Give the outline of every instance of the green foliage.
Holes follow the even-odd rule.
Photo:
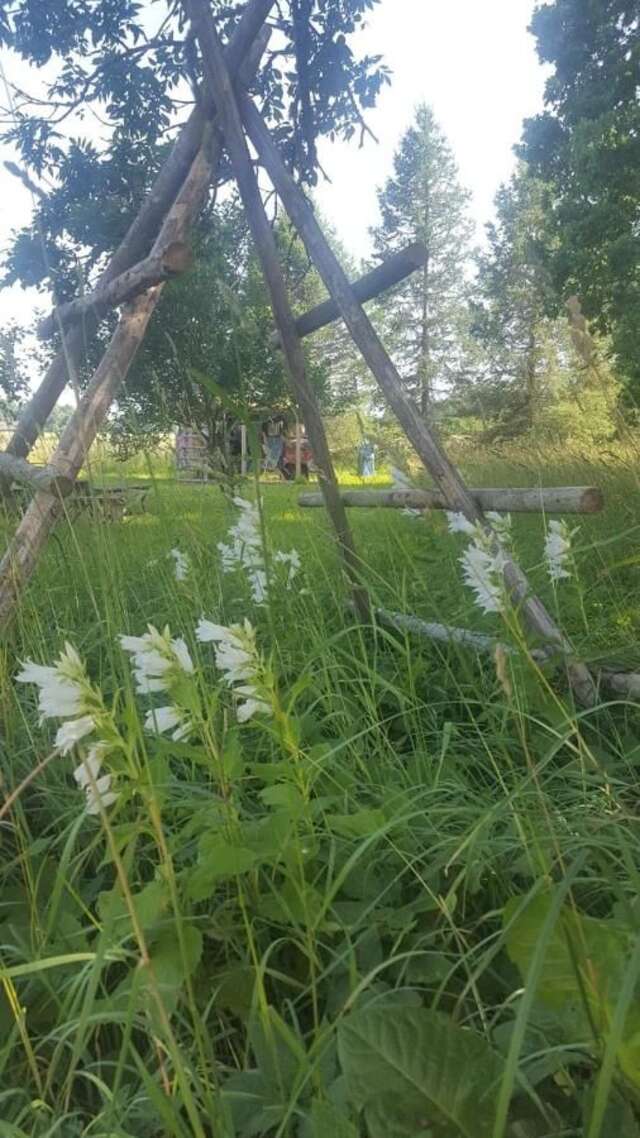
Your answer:
[[[568,1041],[579,1038],[596,1054],[608,1044],[619,1000],[623,992],[637,934],[636,930],[619,922],[587,917],[568,907],[563,908],[546,942],[541,944],[541,934],[552,905],[552,896],[543,894],[531,900],[512,898],[506,907],[504,916],[508,951],[526,983],[534,956],[542,950],[543,957],[536,988],[537,997],[558,1015]],[[620,1028],[620,1038],[615,1040],[616,1057],[622,1071],[632,1084],[640,1089],[640,992],[637,975],[633,976]]]
[[[20,348],[22,333],[14,324],[0,330],[0,414],[4,420],[10,420],[13,416],[19,399],[27,391],[27,376],[20,354]]]
[[[256,1138],[336,1138],[482,1135],[535,1138],[574,1133],[603,1138],[615,1123],[631,1136],[637,1128],[637,847],[633,806],[640,749],[640,721],[633,701],[605,701],[577,717],[559,678],[552,688],[521,652],[498,677],[493,662],[346,619],[340,571],[322,513],[296,509],[296,488],[264,486],[266,526],[275,545],[301,550],[300,587],[284,594],[274,586],[268,608],[252,609],[241,580],[221,575],[216,544],[228,530],[231,507],[212,486],[178,487],[156,481],[148,513],[115,525],[82,518],[62,525],[0,657],[3,780],[9,792],[50,753],[51,727],[38,721],[31,692],[12,682],[20,659],[50,662],[66,638],[77,643],[123,742],[111,761],[120,797],[105,819],[87,817],[71,773],[77,759],[60,755],[32,779],[0,822],[0,1110],[7,1133],[154,1138]],[[634,597],[637,525],[634,476],[620,464],[601,471],[610,511],[582,519],[576,546],[577,577],[557,589],[562,618],[582,653],[636,660],[640,617]],[[407,519],[398,512],[362,511],[352,518],[365,578],[375,600],[387,607],[509,636],[493,619],[473,612],[459,582],[460,539],[448,534],[442,518]],[[118,632],[141,632],[150,620],[187,636],[197,678],[181,694],[200,715],[198,733],[179,743],[144,732],[142,717],[151,700],[132,691],[130,670],[117,645]],[[202,614],[226,624],[250,616],[267,659],[279,714],[239,724],[209,647],[192,642],[192,629]],[[536,466],[548,484],[594,482],[594,469],[581,460],[568,467],[520,450],[511,465],[466,467],[477,484],[527,484]],[[540,518],[521,517],[513,527],[517,548],[548,605],[555,599],[539,565],[543,530]],[[188,552],[193,567],[187,583],[174,581],[170,547]],[[557,923],[536,899],[552,879],[559,882]],[[582,951],[575,972],[561,936],[567,928]],[[603,980],[583,999],[593,960]],[[537,951],[538,983],[522,995]]]
[[[437,1138],[492,1138],[496,1096],[503,1068],[502,1061],[481,1036],[457,1026],[444,1014],[416,1008],[381,1007],[369,1009],[345,1020],[339,1031],[340,1058],[350,1095],[358,1109],[364,1110],[368,1133],[373,1138],[413,1138],[426,1129]]]
[[[17,147],[22,164],[55,185],[37,203],[31,224],[18,233],[8,259],[5,280],[52,287],[61,299],[78,291],[78,275],[90,280],[102,256],[113,249],[123,237],[165,155],[175,122],[185,121],[185,86],[200,82],[199,63],[185,24],[182,6],[163,1],[150,13],[134,0],[51,0],[44,15],[37,0],[20,0],[0,18],[0,43],[13,49],[25,62],[48,67],[44,96],[20,95],[3,136]],[[256,86],[287,159],[306,182],[313,184],[317,177],[316,140],[323,135],[350,137],[389,76],[379,57],[356,58],[349,39],[378,0],[328,0],[307,20],[303,0],[281,3],[272,19],[279,33]],[[212,7],[223,36],[232,32],[239,6],[216,0]],[[102,126],[99,143],[86,137],[83,125],[96,115]]]
[[[554,68],[546,86],[546,112],[526,122],[521,152],[535,173],[549,185],[554,208],[548,213],[555,240],[551,263],[557,283],[564,292],[579,294],[586,314],[600,332],[610,333],[622,376],[626,378],[632,400],[637,401],[640,372],[636,347],[640,334],[640,239],[637,222],[640,199],[640,105],[636,96],[640,79],[640,53],[636,4],[627,0],[555,0],[537,6],[532,24],[541,61]]]

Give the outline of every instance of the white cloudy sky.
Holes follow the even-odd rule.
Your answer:
[[[514,163],[512,148],[519,138],[522,119],[540,109],[545,75],[537,60],[533,41],[526,31],[536,0],[381,0],[358,39],[359,51],[383,55],[393,72],[393,83],[384,92],[376,109],[369,116],[369,123],[379,140],[378,146],[369,139],[361,150],[355,143],[323,146],[322,162],[332,181],[318,189],[319,204],[347,247],[358,257],[368,252],[368,229],[376,221],[376,188],[389,173],[393,151],[412,118],[415,105],[424,99],[431,104],[455,152],[462,178],[473,194],[473,211],[479,230],[490,215],[495,190],[509,175]],[[11,230],[27,221],[31,205],[29,192],[0,166],[0,248],[5,246]],[[12,317],[26,323],[33,308],[34,296],[17,288],[0,292],[0,325]],[[5,53],[1,60],[8,79],[23,87],[37,87],[38,78]],[[12,154],[0,147],[0,159]]]

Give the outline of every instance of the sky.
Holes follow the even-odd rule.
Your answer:
[[[379,143],[368,139],[361,150],[356,142],[321,145],[321,161],[332,181],[319,186],[316,201],[348,250],[357,258],[366,256],[370,248],[368,229],[377,222],[377,190],[391,171],[392,156],[420,101],[429,103],[450,142],[460,169],[461,182],[472,192],[472,212],[480,237],[492,211],[493,197],[500,184],[508,178],[514,166],[513,146],[519,139],[523,118],[541,109],[545,72],[538,62],[532,37],[526,32],[536,0],[383,0],[368,17],[366,29],[353,39],[353,46],[360,54],[382,54],[393,73],[391,86],[385,88],[377,106],[366,118]],[[0,166],[0,249],[4,248],[12,230],[27,222],[32,198],[22,184]],[[27,324],[40,297],[17,287],[0,291],[0,326],[10,319]],[[1,59],[8,79],[28,89],[37,88],[39,77],[14,58],[5,55]],[[0,160],[14,156],[0,146]]]

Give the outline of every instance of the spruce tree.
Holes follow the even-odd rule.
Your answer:
[[[467,307],[467,268],[473,227],[468,215],[469,194],[460,184],[457,166],[451,149],[430,108],[423,104],[417,110],[414,123],[406,132],[394,157],[393,174],[378,193],[381,223],[373,232],[376,252],[384,257],[414,241],[422,241],[428,250],[425,266],[383,301],[381,323],[406,380],[407,386],[424,416],[429,416],[434,397],[450,389],[461,371]]]

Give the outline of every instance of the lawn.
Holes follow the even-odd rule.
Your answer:
[[[2,815],[0,887],[0,1138],[290,1135],[294,1138],[416,1137],[531,1138],[639,1133],[633,1113],[640,1097],[637,782],[640,724],[637,705],[605,695],[590,711],[575,710],[560,676],[541,674],[524,653],[485,658],[355,622],[346,608],[347,591],[324,510],[300,510],[297,486],[263,485],[264,525],[271,551],[299,551],[302,568],[287,589],[286,565],[275,563],[268,605],[256,606],[244,573],[222,574],[218,545],[239,513],[216,487],[153,480],[147,513],[111,524],[84,519],[59,526],[0,656],[4,790],[28,783]],[[544,520],[514,517],[513,542],[531,581],[586,658],[640,666],[639,505],[634,471],[622,464],[499,462],[481,458],[464,469],[472,485],[599,484],[607,495],[605,513],[575,519],[572,578],[552,587],[543,564]],[[465,538],[450,534],[441,513],[413,519],[397,511],[350,511],[364,578],[377,605],[513,640],[518,621],[480,613],[460,575]],[[77,650],[91,679],[116,804],[89,816],[72,775],[82,751],[50,757],[57,720],[38,721],[35,684],[13,683],[21,660],[51,665],[68,640]],[[194,667],[170,692],[187,709],[192,731],[176,740],[142,726],[162,697],[136,692],[120,634],[140,636],[150,623],[184,639]],[[256,685],[268,710],[238,723],[238,691],[195,630],[202,616],[224,627],[249,619],[256,630]],[[187,579],[176,581],[172,548],[188,557]]]

